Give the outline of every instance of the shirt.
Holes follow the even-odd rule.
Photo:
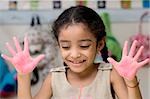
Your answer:
[[[110,72],[112,68],[112,65],[108,63],[100,63],[99,68],[98,66],[98,71],[94,80],[89,85],[82,88],[76,88],[74,87],[68,82],[66,74],[66,68],[68,67],[61,67],[55,68],[51,70],[52,76],[52,89],[53,95],[51,99],[114,99],[112,98],[111,89],[110,76]]]

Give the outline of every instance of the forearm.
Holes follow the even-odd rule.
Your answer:
[[[128,94],[128,99],[142,99],[142,97],[139,87],[139,82],[136,77],[131,81],[125,80],[126,86],[127,86]]]
[[[18,99],[32,99],[31,90],[30,78],[30,74],[26,74],[28,75],[18,75],[18,79],[17,77],[18,81]]]

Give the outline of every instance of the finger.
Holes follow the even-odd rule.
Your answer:
[[[10,45],[9,43],[6,43],[6,46],[9,51],[12,55],[13,56],[15,56],[16,52],[14,50]]]
[[[139,63],[138,68],[142,67],[149,63],[150,62],[150,58],[147,58],[147,59]]]
[[[112,64],[114,66],[118,65],[117,64],[117,63],[114,59],[109,57],[108,59],[107,57],[108,62]]]
[[[133,57],[135,53],[136,46],[137,42],[135,39],[134,42],[133,42],[128,55],[129,57]]]
[[[127,56],[128,50],[128,41],[125,41],[122,54],[122,57]]]
[[[17,52],[21,52],[22,50],[18,40],[16,37],[13,37],[14,42],[17,50]]]
[[[12,62],[12,58],[9,57],[3,54],[1,54],[1,57],[10,62]]]
[[[28,38],[29,37],[25,36],[24,41],[24,50],[27,54],[29,51],[29,47]]]
[[[134,57],[134,60],[138,60],[138,59],[140,56],[144,48],[142,45]]]
[[[34,66],[38,64],[45,56],[44,54],[41,55],[35,58],[32,64]]]

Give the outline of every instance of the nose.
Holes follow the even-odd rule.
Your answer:
[[[79,51],[76,49],[72,49],[70,54],[71,58],[75,59],[81,57],[81,55],[80,51]]]

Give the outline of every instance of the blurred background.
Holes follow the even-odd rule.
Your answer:
[[[139,41],[139,45],[137,46],[143,45],[145,48],[140,60],[150,57],[150,0],[0,0],[0,53],[5,53],[3,54],[9,55],[8,51],[5,46],[5,43],[8,42],[12,43],[12,37],[14,36],[18,37],[19,41],[22,46],[24,45],[23,39],[26,34],[29,36],[30,50],[31,55],[34,57],[42,53],[46,54],[46,58],[43,61],[42,60],[34,71],[31,79],[33,94],[37,91],[43,80],[51,68],[59,66],[62,66],[63,63],[59,52],[57,43],[55,40],[54,36],[51,32],[51,26],[53,22],[62,11],[71,6],[80,5],[84,5],[89,7],[96,11],[102,18],[106,27],[107,37],[107,46],[109,50],[109,55],[113,57],[118,61],[120,60],[121,54],[122,49],[124,41],[128,40],[130,44],[135,39]],[[17,83],[16,72],[11,64],[1,58],[0,59],[0,99],[16,99]],[[143,99],[150,99],[150,95],[148,94],[150,91],[150,64],[146,64],[138,73],[138,79],[140,79],[140,88],[142,93]]]

